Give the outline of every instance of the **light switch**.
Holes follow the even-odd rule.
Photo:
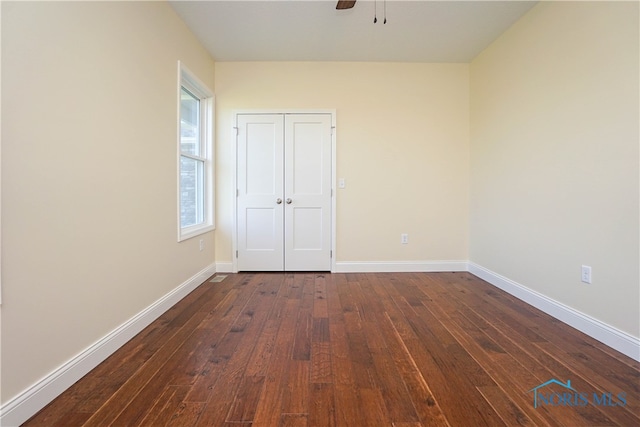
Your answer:
[[[338,187],[342,189],[344,189],[346,185],[345,184],[345,180],[344,178],[340,178],[338,183]]]

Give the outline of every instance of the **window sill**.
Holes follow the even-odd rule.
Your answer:
[[[203,225],[201,226],[196,226],[183,229],[180,229],[178,235],[178,243],[192,238],[206,233],[215,230],[215,225]]]

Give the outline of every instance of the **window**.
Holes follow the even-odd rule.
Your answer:
[[[214,229],[213,228],[213,168],[212,164],[213,150],[212,138],[213,126],[213,95],[210,90],[181,64],[179,68],[180,78],[179,101],[179,135],[178,142],[179,162],[178,189],[179,225],[178,242]]]

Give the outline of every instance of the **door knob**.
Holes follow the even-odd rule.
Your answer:
[[[292,203],[292,199],[291,198],[287,198],[286,201],[287,204],[291,204]]]
[[[277,204],[281,204],[282,203],[282,199],[280,198],[279,197],[276,201]]]

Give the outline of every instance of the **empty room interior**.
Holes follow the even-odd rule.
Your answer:
[[[640,424],[640,9],[638,1],[171,1],[39,2],[1,1],[1,140],[0,425],[5,426],[240,426],[469,426],[474,425],[627,426]]]

